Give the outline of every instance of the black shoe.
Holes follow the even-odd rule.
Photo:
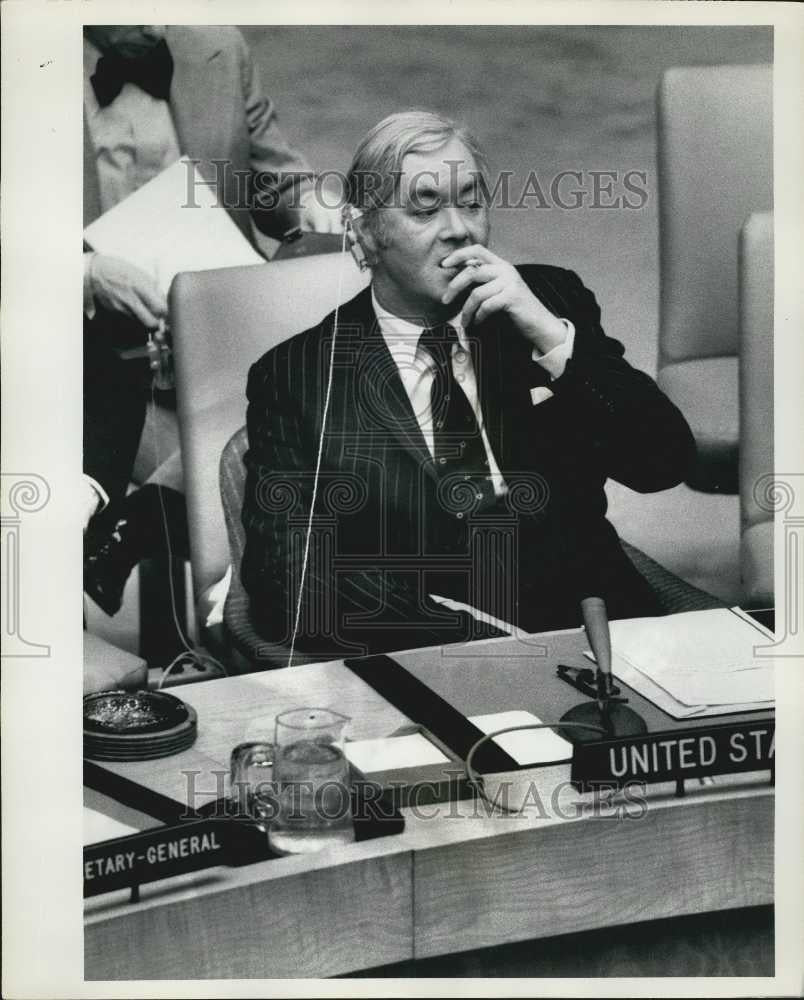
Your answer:
[[[145,558],[168,553],[166,530],[170,541],[170,554],[175,558],[186,559],[189,555],[189,546],[185,504],[183,495],[169,488],[146,485],[103,511],[93,519],[84,536],[84,592],[108,615],[113,616],[121,607],[124,587],[133,567]]]

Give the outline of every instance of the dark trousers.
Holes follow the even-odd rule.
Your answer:
[[[146,359],[122,361],[115,348],[145,343],[147,333],[135,322],[117,314],[99,311],[93,319],[84,318],[83,350],[84,436],[83,471],[97,481],[107,492],[112,501],[124,495],[130,479],[140,440],[149,396],[149,371]]]

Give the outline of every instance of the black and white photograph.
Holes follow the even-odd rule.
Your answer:
[[[787,3],[495,4],[300,10],[258,3],[9,3],[3,5],[3,994],[8,997],[421,995],[801,996],[804,593],[804,461],[801,456],[801,8]]]

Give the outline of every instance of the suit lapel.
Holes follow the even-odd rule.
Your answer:
[[[100,192],[98,179],[95,149],[89,131],[86,119],[86,112],[84,112],[83,130],[84,134],[83,188],[83,216],[84,228],[100,216],[101,210]]]
[[[506,322],[492,319],[467,332],[485,430],[493,453],[501,470],[509,463],[514,442],[506,440],[506,430],[515,436],[519,426],[532,428],[530,388],[549,382],[549,376],[541,367],[529,362],[529,347]],[[370,290],[366,288],[340,316],[339,326],[353,330],[357,368],[355,405],[362,408],[362,425],[383,430],[391,434],[413,461],[434,481],[437,477],[433,462],[395,363],[380,332],[371,304]]]
[[[513,460],[514,439],[521,433],[532,434],[534,428],[531,390],[535,387],[549,384],[549,376],[546,370],[531,360],[532,349],[519,333],[505,320],[491,319],[468,332],[480,405],[486,431],[492,451],[501,470]]]
[[[365,289],[353,303],[354,309],[346,313],[342,312],[339,323],[350,326],[359,339],[356,345],[357,371],[355,405],[362,409],[362,425],[390,434],[415,463],[418,469],[423,469],[430,478],[435,479],[436,475],[431,456],[393,358],[380,331],[371,303],[370,289]]]
[[[215,63],[222,58],[221,47],[202,33],[189,35],[187,28],[169,26],[165,37],[175,64],[169,100],[182,152],[200,159],[220,157],[230,146],[230,116],[215,112],[225,106],[227,94],[222,92],[225,82]],[[228,106],[237,106],[230,101]]]
[[[484,425],[493,454],[502,471],[514,460],[517,452],[516,438],[518,431],[532,437],[534,426],[530,390],[536,386],[549,384],[548,372],[530,360],[531,350],[520,334],[504,321],[492,319],[467,331]],[[372,306],[368,287],[340,312],[339,325],[343,334],[353,338],[356,375],[353,385],[355,392],[355,406],[362,409],[361,426],[387,432],[432,480],[437,480],[435,467],[394,361],[381,334]],[[555,301],[547,301],[546,305],[558,314]]]

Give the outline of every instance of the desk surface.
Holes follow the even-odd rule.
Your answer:
[[[541,804],[519,817],[489,816],[472,801],[407,810],[404,833],[309,855],[283,858],[236,869],[218,868],[142,887],[140,903],[130,904],[125,892],[86,901],[85,972],[87,979],[327,976],[385,964],[509,942],[679,915],[770,903],[773,899],[773,791],[763,774],[696,781],[684,799],[674,798],[674,787],[655,785],[647,792],[647,808],[616,816],[591,795],[580,795],[568,786],[569,763],[522,771],[510,779],[531,781]],[[199,712],[199,738],[193,749],[158,761],[102,766],[178,801],[186,801],[189,780],[195,783],[194,807],[219,796],[232,746],[261,728],[270,737],[275,714],[306,703],[336,708],[352,718],[348,735],[356,739],[386,736],[411,721],[339,662],[248,675],[183,687],[179,694]],[[545,655],[535,655],[510,638],[395,656],[465,713],[525,707],[548,721],[567,697],[572,705],[579,697],[554,678],[556,661],[578,664],[584,638],[578,631],[537,636]]]

